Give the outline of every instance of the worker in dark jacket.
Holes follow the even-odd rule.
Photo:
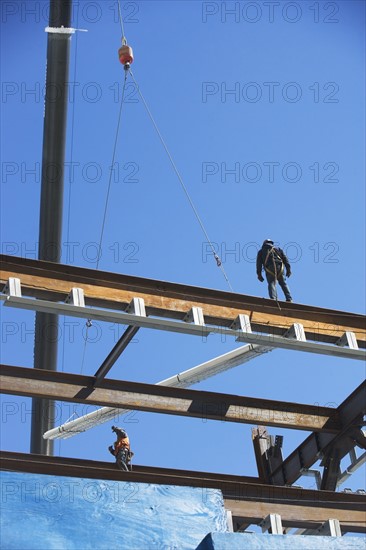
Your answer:
[[[272,299],[277,300],[277,294],[276,283],[278,282],[284,292],[287,302],[292,302],[292,299],[289,288],[286,282],[286,278],[291,276],[291,266],[285,254],[281,249],[274,246],[274,242],[267,238],[263,243],[262,247],[258,252],[256,264],[257,276],[261,282],[265,281],[262,275],[262,268],[264,268],[268,284],[269,297]],[[285,278],[284,269],[286,269],[286,276]]]

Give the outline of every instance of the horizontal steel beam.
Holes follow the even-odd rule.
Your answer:
[[[0,283],[6,284],[9,278],[14,277],[21,280],[23,294],[29,296],[52,301],[64,301],[72,287],[82,288],[89,306],[124,310],[134,297],[144,298],[147,316],[153,316],[183,320],[192,307],[202,308],[206,324],[230,327],[239,314],[249,315],[253,331],[282,335],[296,322],[303,325],[307,339],[318,342],[335,343],[348,331],[355,333],[359,347],[366,348],[366,334],[365,317],[362,315],[292,303],[281,302],[281,309],[275,301],[246,295],[142,278],[47,262],[2,255],[1,260]]]
[[[126,409],[138,410],[242,423],[271,425],[278,427],[336,433],[341,429],[333,408],[261,399],[150,384],[105,379],[100,381],[98,387],[93,387],[95,377],[10,366],[0,365],[0,385],[2,393],[53,399],[64,401],[86,403]]]
[[[293,338],[266,334],[256,334],[252,332],[245,332],[241,330],[222,327],[217,327],[167,319],[160,319],[116,311],[77,306],[69,304],[22,297],[1,295],[0,299],[4,301],[5,306],[48,313],[56,313],[62,315],[134,326],[198,336],[202,338],[214,334],[233,336],[237,341],[278,348],[359,360],[366,361],[366,351],[344,347],[340,347],[336,345],[297,340]]]
[[[277,487],[263,484],[256,478],[251,477],[140,466],[134,465],[132,472],[124,472],[116,468],[115,463],[58,457],[51,457],[2,451],[0,455],[1,468],[5,470],[74,477],[79,477],[106,480],[119,480],[134,483],[143,483],[197,487],[201,488],[203,501],[208,496],[207,492],[211,489],[218,489],[222,491],[226,508],[232,511],[233,516],[249,523],[259,523],[270,513],[280,513],[284,526],[311,528],[316,527],[331,517],[339,519],[343,530],[353,532],[366,532],[366,520],[364,512],[365,499],[362,495],[313,490],[290,487]]]
[[[116,467],[115,461],[104,462],[87,459],[77,459],[64,457],[22,453],[0,450],[0,467],[4,470],[22,471],[43,474],[50,474],[75,477],[83,477],[101,479],[120,480],[126,473]],[[262,485],[262,481],[255,477],[196,471],[188,471],[170,468],[160,468],[144,466],[134,464],[131,473],[134,477],[134,481],[145,481],[150,477],[149,483],[160,483],[169,478],[176,480],[181,479],[183,483],[176,483],[189,485],[188,481],[196,486],[202,486],[202,480],[231,484],[236,483],[244,483]],[[348,502],[354,502],[355,499],[350,498]],[[194,483],[195,479],[199,483]]]
[[[225,508],[232,512],[233,521],[238,524],[250,525],[251,524],[260,524],[267,515],[272,514],[279,514],[281,517],[282,526],[287,528],[318,529],[327,521],[331,518],[337,519],[340,522],[342,533],[355,532],[361,533],[366,532],[366,522],[365,513],[360,509],[356,510],[335,506],[323,506],[317,499],[313,504],[296,502],[296,504],[286,503],[255,501],[239,501],[231,499],[225,499]]]

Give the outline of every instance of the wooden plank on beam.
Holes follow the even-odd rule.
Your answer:
[[[352,505],[347,508],[345,504],[341,505],[335,502],[330,502],[326,504],[319,502],[296,504],[289,504],[257,501],[253,500],[242,500],[238,501],[230,499],[224,499],[225,508],[232,512],[233,520],[245,524],[259,524],[267,515],[275,513],[280,515],[283,527],[294,527],[308,529],[316,529],[329,519],[334,518],[339,520],[343,532],[366,532],[366,515],[361,505],[358,510]]]
[[[32,260],[2,255],[0,259],[2,268],[0,272],[0,283],[5,284],[10,277],[20,278],[23,294],[43,299],[64,301],[72,287],[83,288],[87,305],[116,309],[125,309],[134,297],[144,298],[147,314],[178,319],[182,320],[193,307],[202,307],[206,323],[222,326],[230,326],[240,313],[249,315],[253,330],[281,336],[295,323],[303,324],[307,339],[321,342],[334,343],[347,331],[354,332],[360,347],[366,348],[366,332],[365,317],[362,315],[289,303],[281,303],[281,311],[273,300],[259,298],[233,293],[106,272],[36,260]]]
[[[340,430],[341,426],[334,414],[336,409],[316,406],[245,397],[218,393],[114,380],[102,380],[97,387],[93,389],[94,377],[4,365],[0,365],[0,386],[3,393],[82,403],[112,407],[210,419],[251,424],[263,423],[278,427],[336,433]]]

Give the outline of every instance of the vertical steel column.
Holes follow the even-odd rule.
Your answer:
[[[39,241],[38,259],[47,261],[60,262],[61,256],[61,243],[65,152],[68,86],[69,60],[71,33],[48,32],[46,92],[44,118],[41,197],[40,206]],[[37,313],[35,323],[34,367],[40,369],[57,370],[57,359],[58,315]],[[53,455],[53,441],[43,440],[43,433],[53,427],[55,416],[55,401],[34,398],[32,402],[31,443],[30,453]],[[56,29],[70,28],[72,0],[50,0],[49,27]]]

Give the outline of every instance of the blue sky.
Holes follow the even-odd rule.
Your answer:
[[[268,289],[255,278],[255,256],[260,242],[271,237],[289,254],[293,273],[289,283],[295,302],[354,312],[365,312],[365,170],[364,53],[365,3],[361,1],[301,2],[173,2],[137,1],[121,3],[126,36],[135,53],[133,72],[209,235],[215,244],[235,293],[266,297]],[[207,249],[206,241],[130,78],[118,141],[99,269],[225,290],[228,285]],[[75,1],[73,26],[88,30],[72,37],[64,203],[63,262],[93,268],[102,225],[123,77],[117,54],[122,36],[114,1]],[[46,50],[47,2],[2,2],[2,204],[1,238],[3,253],[35,258],[37,250]],[[119,421],[129,432],[137,464],[257,475],[249,426],[137,412]],[[202,383],[200,389],[297,402],[337,406],[364,380],[365,369],[361,362],[279,350]],[[141,330],[110,373],[110,377],[154,383],[235,348],[238,344],[212,336],[205,343],[193,337]],[[85,323],[78,320],[72,333],[60,318],[59,370],[93,375],[123,330],[109,324],[92,326],[82,366]],[[2,362],[32,367],[33,358],[33,313],[2,309]],[[2,396],[2,448],[26,452],[29,448],[30,399]],[[107,445],[113,441],[108,423],[54,446],[57,454],[108,461]],[[271,428],[270,433],[284,435],[284,455],[289,454],[308,434]],[[355,490],[364,486],[364,471],[359,470],[346,484]],[[65,421],[75,409],[68,404],[58,404],[59,420]],[[225,452],[217,451],[217,441],[225,441]],[[77,406],[78,415],[93,410]],[[305,487],[314,483],[308,478],[300,481]]]

